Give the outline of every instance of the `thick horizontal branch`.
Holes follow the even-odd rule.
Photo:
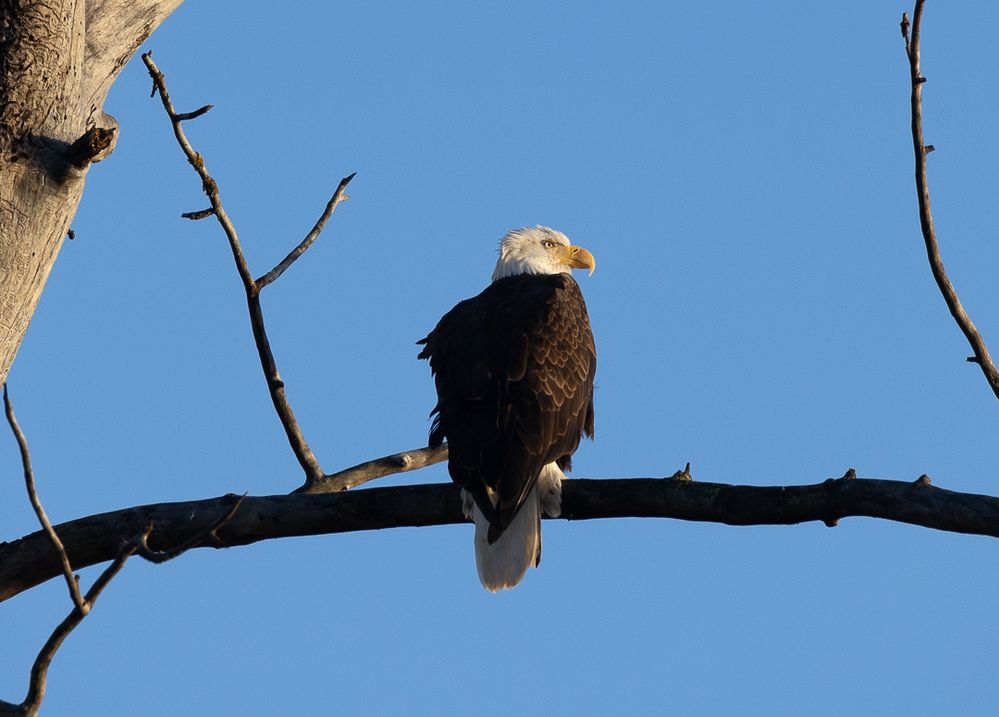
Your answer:
[[[923,479],[913,482],[845,478],[804,486],[751,487],[677,480],[636,478],[632,479],[574,479],[564,482],[562,518],[572,520],[632,517],[657,517],[740,525],[785,525],[817,520],[833,525],[843,517],[864,516],[892,520],[941,530],[999,537],[999,498],[948,491],[933,486]],[[316,495],[298,494],[245,498],[235,516],[216,533],[215,548],[244,545],[267,539],[403,527],[464,523],[458,489],[451,483],[360,490]],[[151,521],[155,528],[147,540],[151,550],[167,550],[210,528],[231,506],[235,495],[206,500],[148,505],[78,519],[55,526],[76,569],[114,559],[124,541],[144,530]],[[46,535],[40,531],[0,546],[0,601],[61,574],[60,562]]]

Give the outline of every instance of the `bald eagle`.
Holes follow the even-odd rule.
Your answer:
[[[479,579],[492,592],[518,585],[530,565],[539,565],[541,552],[540,513],[556,516],[560,513],[561,481],[582,436],[593,437],[593,386],[596,367],[595,347],[583,295],[570,273],[573,268],[595,269],[595,260],[588,250],[572,245],[563,233],[539,226],[510,231],[502,238],[492,282],[481,294],[456,304],[422,342],[421,359],[429,359],[438,397],[429,439],[432,448],[448,441],[448,470],[453,481],[462,487],[464,514],[475,522],[475,554]]]

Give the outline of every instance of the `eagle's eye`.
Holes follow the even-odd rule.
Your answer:
[[[550,249],[555,247],[555,243],[550,240],[546,239],[542,241],[542,246],[546,248],[546,249]]]

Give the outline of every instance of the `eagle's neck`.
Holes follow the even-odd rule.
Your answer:
[[[555,265],[546,257],[539,257],[535,255],[523,255],[513,252],[501,252],[492,275],[492,281],[515,276],[526,275],[553,275],[561,273],[571,273],[569,268]]]

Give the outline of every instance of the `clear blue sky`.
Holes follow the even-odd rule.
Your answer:
[[[216,104],[187,130],[218,181],[255,273],[269,269],[308,230],[341,177],[357,170],[351,193],[316,246],[264,296],[271,342],[305,433],[327,471],[425,443],[434,387],[414,343],[456,302],[481,290],[490,275],[497,240],[507,228],[542,223],[561,229],[597,256],[598,272],[582,279],[599,348],[596,441],[581,446],[575,462],[580,477],[663,476],[691,461],[696,480],[758,484],[811,484],[855,467],[861,476],[908,480],[928,472],[939,487],[999,495],[999,409],[931,280],[918,230],[909,131],[907,74],[896,3],[382,3],[296,2],[268,12],[231,3],[188,2],[149,41],[179,109]],[[819,524],[749,528],[635,519],[545,524],[545,561],[513,593],[487,595],[476,581],[469,525],[276,541],[222,552],[198,550],[162,567],[132,561],[58,655],[50,676],[46,715],[305,714],[992,714],[999,697],[999,542],[865,519],[846,519],[833,531]],[[41,495],[54,521],[150,502],[288,492],[302,477],[267,398],[228,246],[214,222],[187,223],[178,213],[207,206],[137,59],[125,69],[105,108],[123,124],[116,154],[90,172],[83,202],[10,377],[12,398],[32,448]],[[999,351],[998,240],[994,208],[999,187],[995,42],[999,4],[930,4],[924,24],[926,126],[935,214],[947,268],[976,323]],[[63,582],[53,581],[0,606],[0,697],[20,700],[35,651],[70,607]],[[22,488],[15,443],[0,430],[0,537],[10,539],[37,529]],[[383,482],[447,481],[443,465]]]

